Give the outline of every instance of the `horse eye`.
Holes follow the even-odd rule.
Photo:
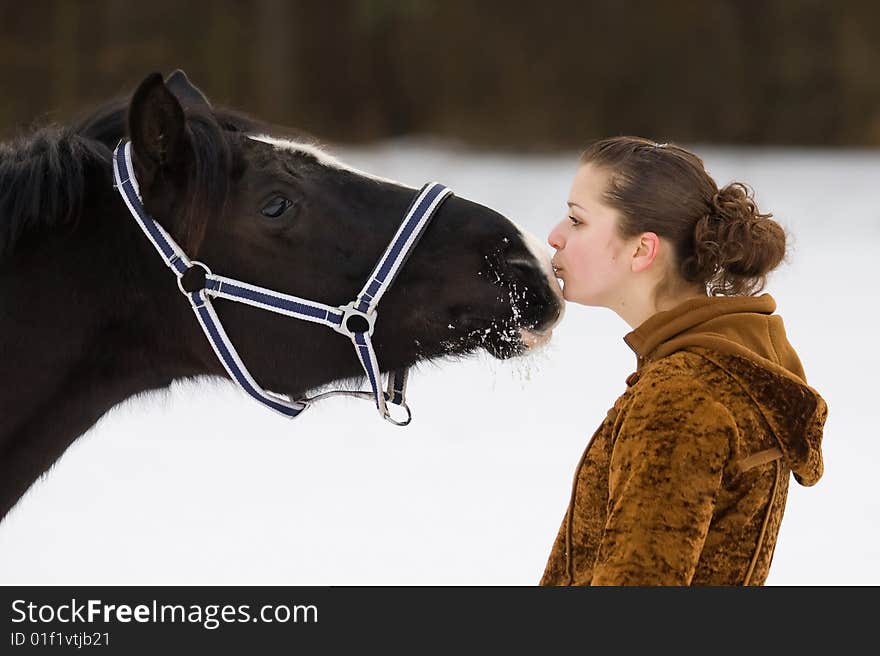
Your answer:
[[[265,216],[271,218],[277,218],[287,210],[292,204],[290,200],[282,196],[277,196],[273,198],[262,208],[261,213]]]

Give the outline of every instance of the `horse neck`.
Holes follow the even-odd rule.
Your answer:
[[[0,519],[28,488],[82,434],[113,406],[135,394],[169,385],[172,379],[206,373],[207,355],[192,351],[190,344],[199,344],[185,299],[177,291],[174,279],[153,251],[108,182],[107,189],[90,198],[75,230],[49,235],[39,244],[20,249],[0,269],[0,349],[5,381],[0,390]]]

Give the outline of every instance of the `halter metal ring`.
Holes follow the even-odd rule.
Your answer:
[[[369,314],[362,312],[355,307],[358,301],[353,301],[346,305],[338,308],[343,314],[342,320],[339,326],[333,326],[333,330],[351,338],[356,334],[363,332],[372,337],[377,314],[375,310]],[[348,326],[348,320],[353,317],[361,317],[367,324],[367,330],[363,331],[357,331],[351,330]]]
[[[407,426],[411,421],[412,417],[410,409],[408,405],[404,402],[398,405],[406,410],[407,415],[405,420],[399,421],[393,418],[387,408],[387,406],[383,416],[384,419],[397,426]]]
[[[206,276],[213,276],[212,272],[208,266],[202,262],[196,260],[192,260],[191,263],[192,266],[197,266],[201,268],[205,271]],[[182,279],[186,272],[184,274],[177,276],[176,280],[178,287],[183,295],[185,296],[190,293],[183,288]]]

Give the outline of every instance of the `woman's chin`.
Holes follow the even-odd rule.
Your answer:
[[[564,285],[562,297],[566,302],[591,307],[605,307],[604,303],[600,301],[596,294],[577,290],[571,285]]]
[[[565,301],[570,302],[579,302],[575,296],[574,298],[575,294],[570,285],[564,283],[562,287],[562,296]]]

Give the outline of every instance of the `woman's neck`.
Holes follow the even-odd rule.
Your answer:
[[[692,290],[674,295],[668,295],[656,300],[650,295],[639,298],[621,298],[617,306],[611,308],[634,330],[656,313],[669,310],[688,300],[707,297],[705,291]]]

